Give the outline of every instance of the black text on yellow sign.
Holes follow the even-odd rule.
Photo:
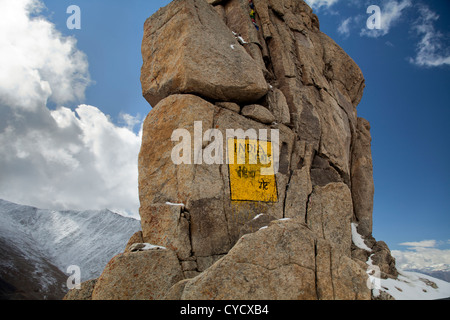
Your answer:
[[[247,201],[274,202],[278,202],[277,191],[276,178],[274,173],[272,151],[272,143],[269,141],[263,141],[251,139],[238,139],[228,139],[227,149],[230,181],[231,197],[231,201]]]

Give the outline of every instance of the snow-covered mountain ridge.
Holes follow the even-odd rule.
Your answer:
[[[97,278],[111,258],[122,251],[132,234],[140,229],[140,221],[124,217],[108,210],[64,211],[44,210],[0,200],[0,299],[61,299],[68,290],[66,283],[68,277],[67,268],[72,265],[79,266],[81,271],[81,281]],[[450,283],[419,273],[402,271],[399,279],[372,279],[375,285],[374,294],[376,295],[383,291],[398,299],[442,299],[450,296]],[[364,247],[362,238],[354,230],[353,239],[355,244]]]
[[[49,268],[58,273],[54,267],[63,273],[67,272],[67,268],[72,265],[80,267],[82,281],[98,277],[109,260],[115,255],[123,251],[125,246],[131,235],[140,229],[140,221],[125,217],[107,210],[96,211],[92,210],[82,211],[64,211],[44,210],[16,204],[0,199],[0,241],[4,248],[0,263],[0,280],[4,281],[14,273],[21,274],[20,270],[22,267],[24,273],[30,272],[37,277],[29,280],[35,283],[40,282],[34,290],[50,290],[44,288],[54,283],[55,274],[49,274]],[[63,275],[56,275],[60,283]],[[60,290],[67,291],[67,287]],[[27,273],[22,275],[27,277]]]

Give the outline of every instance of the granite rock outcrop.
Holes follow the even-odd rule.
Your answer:
[[[175,0],[145,21],[142,47],[143,61],[141,80],[144,97],[153,107],[144,122],[142,144],[139,156],[139,188],[142,234],[133,236],[133,242],[162,246],[164,250],[127,252],[113,259],[95,285],[92,298],[169,299],[371,299],[371,291],[367,284],[367,261],[379,266],[383,277],[396,277],[395,263],[387,246],[372,237],[373,183],[370,124],[357,116],[357,107],[362,98],[365,82],[361,69],[333,40],[320,31],[318,18],[303,0]],[[258,160],[266,150],[275,164],[273,175],[268,178],[256,175],[256,179],[238,187],[241,177],[255,178],[254,167],[235,167],[224,161],[238,149],[239,140],[228,137],[229,129],[245,131],[267,132],[267,136],[256,138],[256,149],[261,141],[269,141],[272,147],[257,151]],[[366,247],[358,247],[353,240],[352,225],[365,241]],[[249,155],[253,138],[247,137],[243,143]],[[190,149],[179,148],[188,135]],[[271,190],[271,197],[257,197],[267,190]],[[173,137],[177,129],[187,135]],[[186,161],[173,162],[174,155]]]

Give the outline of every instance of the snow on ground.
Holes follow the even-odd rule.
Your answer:
[[[383,290],[397,300],[434,300],[448,298],[450,297],[450,283],[421,273],[415,272],[402,271],[397,268],[400,274],[397,279],[382,279],[380,276],[380,271],[378,267],[372,263],[372,255],[370,255],[367,262],[368,267],[367,270],[369,277],[367,284],[372,290],[374,297],[379,297]],[[352,232],[352,241],[356,246],[369,252],[373,251],[364,243],[364,239],[357,231],[357,224],[353,223],[351,224]]]
[[[450,297],[450,283],[445,281],[441,280],[419,273],[415,272],[399,271],[400,274],[397,279],[380,279],[380,289],[373,289],[374,296],[378,296],[381,291],[385,291],[397,300],[434,300],[448,298]]]
[[[357,224],[353,223],[351,224],[352,234],[352,240],[353,242],[357,247],[367,251],[369,252],[373,251],[364,243],[364,241],[362,237],[357,231]]]

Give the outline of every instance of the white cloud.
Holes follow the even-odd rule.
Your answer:
[[[107,208],[123,213],[132,213],[137,216],[139,204],[138,199],[137,176],[138,178],[137,161],[141,138],[128,128],[115,126],[104,113],[94,106],[80,105],[73,111],[67,108],[60,108],[54,111],[42,109],[37,112],[25,111],[15,114],[15,110],[1,107],[0,116],[7,119],[8,125],[0,129],[0,168],[2,168],[0,183],[0,197],[15,202],[53,209],[96,209]]]
[[[420,17],[414,24],[413,29],[421,38],[417,46],[417,54],[415,58],[410,58],[409,61],[414,64],[421,66],[427,66],[432,67],[444,65],[450,65],[450,48],[443,45],[443,34],[435,30],[433,23],[439,19],[439,16],[424,5],[420,5],[419,9]]]
[[[352,18],[348,18],[343,21],[342,22],[339,26],[337,30],[339,34],[343,35],[344,37],[348,37],[350,34],[350,24],[352,20]]]
[[[424,241],[416,242],[408,242],[400,243],[399,245],[411,247],[420,248],[432,248],[436,247],[436,240],[422,240]]]
[[[62,36],[51,23],[40,17],[30,18],[30,13],[35,13],[43,6],[38,0],[23,0],[5,1],[1,0],[0,6],[0,198],[20,203],[51,209],[108,209],[137,214],[139,206],[137,184],[137,160],[141,138],[131,130],[138,122],[137,118],[123,113],[124,127],[117,127],[104,113],[94,106],[80,105],[73,111],[68,108],[60,107],[52,111],[47,108],[47,101],[51,100],[58,105],[76,102],[84,98],[85,89],[89,83],[88,63],[85,54],[77,49],[75,38]]]
[[[135,116],[133,116],[129,114],[121,112],[119,115],[119,123],[121,123],[125,125],[129,130],[133,131],[136,126],[142,124],[143,120],[139,114],[138,114]]]
[[[72,37],[63,37],[52,24],[41,17],[29,18],[30,13],[36,13],[43,5],[37,0],[17,0],[15,1],[0,1],[0,46],[1,50],[0,59],[1,70],[0,75],[0,92],[1,102],[27,109],[32,109],[45,103],[49,99],[59,104],[84,98],[84,90],[90,82],[87,59],[84,53],[76,49],[76,40]]]
[[[406,250],[392,250],[392,254],[396,259],[396,264],[398,268],[404,270],[411,269],[433,271],[450,271],[450,249],[439,249],[437,240],[425,240],[418,242],[410,242],[400,243],[400,245],[410,247]]]
[[[323,7],[329,7],[338,2],[340,0],[305,0],[305,1],[311,8],[316,9]]]
[[[363,28],[360,33],[361,36],[365,36],[372,37],[376,38],[388,34],[391,28],[399,21],[403,14],[404,10],[412,6],[411,0],[402,0],[401,2],[389,0],[384,2],[384,4],[381,9],[381,29],[373,29]]]

